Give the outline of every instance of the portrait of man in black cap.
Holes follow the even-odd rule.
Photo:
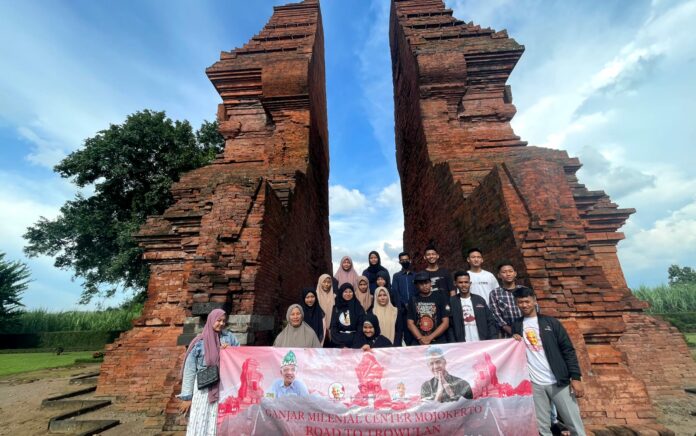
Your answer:
[[[443,351],[439,347],[431,346],[426,353],[428,364],[434,376],[434,377],[422,384],[421,389],[421,398],[424,400],[433,400],[439,402],[447,402],[456,401],[461,398],[472,399],[473,395],[469,383],[462,379],[448,373],[446,368],[447,364]]]
[[[410,302],[408,307],[407,322],[407,326],[413,337],[410,345],[428,345],[432,343],[446,343],[446,332],[449,326],[450,309],[449,304],[449,294],[442,292],[433,292],[430,277],[426,272],[420,272],[415,275],[414,280],[418,293]]]

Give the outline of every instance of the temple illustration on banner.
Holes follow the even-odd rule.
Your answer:
[[[607,426],[624,426],[635,432],[668,431],[657,422],[658,402],[687,402],[685,387],[696,385],[696,368],[682,336],[671,324],[645,314],[646,304],[635,298],[627,286],[615,246],[624,236],[619,230],[634,210],[619,207],[602,191],[589,191],[575,176],[582,164],[564,151],[530,146],[513,132],[510,122],[516,112],[508,79],[525,48],[503,31],[497,31],[457,19],[441,0],[391,0],[390,37],[394,95],[395,147],[404,207],[404,250],[419,258],[428,242],[434,241],[449,270],[465,265],[463,250],[474,245],[484,250],[490,263],[511,259],[523,283],[536,291],[542,312],[561,320],[575,345],[584,377],[585,395],[579,402],[585,425],[611,433]],[[133,327],[107,348],[96,394],[113,398],[118,408],[149,413],[152,429],[183,430],[177,416],[183,349],[202,327],[207,314],[216,307],[228,310],[230,327],[243,345],[267,345],[295,294],[283,290],[298,290],[332,268],[328,200],[329,152],[325,83],[324,38],[319,0],[309,0],[276,7],[266,26],[242,47],[221,53],[220,59],[205,72],[222,99],[216,115],[226,148],[210,165],[188,172],[171,189],[175,203],[161,215],[150,217],[137,236],[151,271],[144,311]],[[477,395],[490,398],[528,391],[529,386],[499,384],[490,358],[477,363],[477,378],[485,387]],[[262,400],[256,362],[249,362],[245,391],[231,407],[241,410]],[[365,361],[364,390],[377,403],[388,400],[384,390],[368,379],[380,371],[375,362]],[[448,204],[448,219],[441,220],[433,204]]]

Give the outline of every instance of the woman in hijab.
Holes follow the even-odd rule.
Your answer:
[[[313,348],[320,348],[321,344],[316,334],[312,328],[304,322],[304,313],[300,304],[292,304],[287,310],[286,315],[287,325],[276,338],[273,345],[275,347]]]
[[[368,268],[363,271],[363,276],[367,277],[369,281],[370,291],[374,296],[374,291],[377,287],[376,281],[377,279],[377,275],[380,271],[384,271],[386,274],[387,287],[391,286],[390,285],[389,274],[387,270],[381,264],[381,259],[379,253],[376,251],[371,251],[368,256],[369,265]]]
[[[359,276],[355,270],[352,259],[348,256],[344,256],[341,260],[339,267],[336,272],[334,276],[337,282],[337,286],[340,288],[341,284],[348,283],[352,285],[353,289],[357,288],[358,283],[357,281]]]
[[[336,298],[336,303],[333,312],[331,322],[331,339],[338,348],[351,348],[352,346],[354,337],[358,327],[358,319],[366,313],[355,297],[353,287],[348,283],[344,283],[339,289],[339,293]]]
[[[182,371],[182,388],[178,398],[183,401],[179,411],[185,413],[191,411],[187,427],[187,435],[215,435],[219,395],[219,380],[206,388],[198,389],[197,382],[197,373],[208,367],[220,365],[220,350],[232,346],[239,346],[237,339],[228,331],[224,329],[227,319],[225,312],[220,309],[213,309],[208,316],[202,333],[195,337],[190,344],[185,354],[184,365]]]
[[[363,276],[358,277],[358,284],[356,294],[355,296],[365,311],[367,311],[372,307],[373,301],[373,296],[370,292],[369,287],[369,280]]]
[[[326,328],[325,315],[317,300],[317,295],[315,290],[311,288],[304,288],[302,292],[302,300],[300,304],[304,314],[304,322],[312,328],[322,345],[324,341]]]
[[[359,330],[355,337],[352,348],[357,349],[361,349],[364,351],[368,351],[373,348],[384,348],[392,346],[392,342],[388,340],[385,336],[381,335],[380,328],[380,324],[378,318],[374,315],[369,313],[362,316],[358,326]]]
[[[318,303],[325,315],[325,324],[328,328],[331,326],[332,316],[336,298],[334,289],[333,288],[333,282],[332,277],[328,274],[324,274],[319,277],[317,284],[316,293]],[[324,335],[324,341],[328,346],[331,338],[329,331],[326,331]]]
[[[385,287],[378,287],[375,291],[375,302],[370,312],[378,318],[381,328],[381,334],[385,337],[395,346],[401,346],[403,335],[404,316],[403,312],[392,305],[389,292]]]

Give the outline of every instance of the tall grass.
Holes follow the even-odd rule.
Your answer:
[[[66,331],[123,331],[131,328],[131,321],[140,315],[143,305],[134,305],[128,308],[110,309],[99,311],[70,311],[52,312],[42,309],[28,311],[21,314],[16,325],[11,327],[7,333],[32,333]]]
[[[633,292],[636,297],[642,300],[649,302],[651,307],[647,311],[651,313],[667,313],[696,312],[696,284],[681,284],[677,285],[662,285],[654,287],[641,286]]]

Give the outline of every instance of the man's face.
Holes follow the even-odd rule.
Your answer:
[[[470,286],[471,285],[469,276],[463,275],[464,276],[459,276],[456,281],[456,286],[461,294],[465,296],[469,294]]]
[[[516,298],[517,305],[524,316],[532,315],[535,311],[536,299],[535,297],[525,297],[521,298]]]
[[[400,397],[404,397],[406,392],[405,385],[401,383],[397,385],[397,391]]]
[[[429,365],[433,375],[438,376],[446,372],[446,360],[442,357],[431,357],[429,360]]]
[[[350,259],[347,258],[342,261],[341,266],[344,269],[342,270],[349,271],[351,268],[352,264]]]
[[[401,255],[403,256],[399,256],[399,262],[403,267],[404,262],[408,262],[410,265],[410,256],[406,255]]]
[[[282,366],[281,371],[280,371],[285,385],[288,386],[294,381],[296,374],[296,366],[294,365],[287,365],[283,367]]]
[[[471,253],[470,253],[468,257],[467,256],[467,261],[471,267],[473,267],[477,268],[482,266],[483,262],[483,258],[480,252],[475,251]]]
[[[430,294],[432,285],[430,281],[426,281],[421,281],[416,283],[416,285],[418,289],[421,294],[426,295]]]
[[[369,255],[369,263],[372,265],[377,265],[377,264],[379,260],[378,256],[375,254],[373,253]]]
[[[506,283],[514,283],[517,276],[515,269],[511,265],[506,265],[501,267],[498,273],[499,279]]]
[[[436,265],[439,259],[439,256],[436,250],[430,249],[425,251],[425,256],[424,254],[425,259],[429,265]]]

